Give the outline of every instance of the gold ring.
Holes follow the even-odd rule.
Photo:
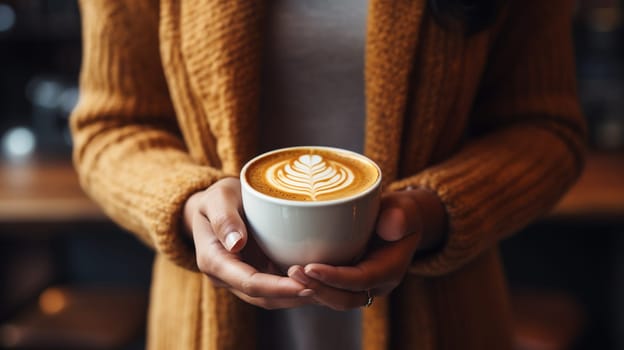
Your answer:
[[[372,305],[374,300],[374,296],[371,295],[370,290],[366,290],[367,297],[367,301],[365,305],[367,308],[371,306]]]

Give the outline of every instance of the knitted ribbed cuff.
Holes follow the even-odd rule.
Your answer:
[[[488,248],[493,246],[500,240],[519,230],[540,216],[548,212],[571,185],[580,173],[579,160],[583,156],[571,151],[568,143],[541,127],[519,127],[505,130],[474,141],[452,158],[411,177],[394,182],[389,186],[389,190],[398,190],[410,186],[424,188],[437,194],[446,209],[449,229],[446,243],[436,252],[416,257],[409,271],[415,274],[429,276],[445,274],[459,268]]]

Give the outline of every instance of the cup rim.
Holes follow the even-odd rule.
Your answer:
[[[380,167],[373,160],[362,154],[342,148],[326,146],[293,146],[273,150],[258,155],[246,162],[240,173],[239,177],[242,187],[250,193],[266,201],[272,202],[277,204],[304,207],[322,207],[349,202],[362,197],[366,196],[372,192],[376,191],[380,186],[382,179],[382,173]],[[245,174],[252,163],[262,158],[279,152],[299,149],[316,149],[346,153],[362,159],[373,165],[378,174],[376,181],[367,189],[359,193],[351,195],[347,197],[336,199],[320,201],[300,201],[288,199],[277,198],[263,193],[255,189],[247,182]]]

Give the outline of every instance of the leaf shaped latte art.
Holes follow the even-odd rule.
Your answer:
[[[354,175],[351,170],[338,162],[326,160],[320,155],[305,154],[295,159],[286,160],[277,163],[268,168],[265,175],[268,182],[277,189],[286,193],[297,194],[307,196],[312,200],[317,200],[318,197],[327,194],[334,193],[346,188],[354,182]]]

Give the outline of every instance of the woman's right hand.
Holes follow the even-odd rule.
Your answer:
[[[234,294],[244,301],[263,308],[270,309],[294,307],[314,302],[310,297],[313,292],[302,284],[291,278],[271,273],[270,262],[247,233],[246,227],[242,218],[242,205],[240,181],[233,177],[220,180],[205,190],[194,194],[186,201],[184,208],[184,222],[186,230],[194,240],[198,269],[209,277],[216,286],[227,288]]]

